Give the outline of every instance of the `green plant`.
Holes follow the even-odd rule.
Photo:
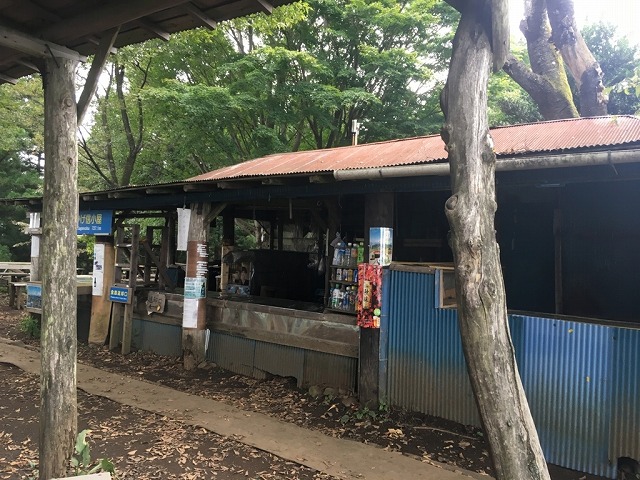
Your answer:
[[[88,475],[101,472],[108,472],[115,476],[115,468],[112,462],[106,459],[99,459],[93,467],[90,454],[90,448],[87,440],[87,436],[90,432],[90,430],[86,429],[79,433],[76,439],[76,443],[74,449],[74,455],[71,459],[70,463],[76,475]]]
[[[32,338],[40,338],[41,330],[40,317],[35,315],[27,315],[21,319],[19,327],[22,332],[28,336]]]

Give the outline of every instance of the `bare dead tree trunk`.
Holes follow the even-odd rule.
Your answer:
[[[66,475],[68,461],[72,453],[77,427],[76,364],[77,335],[76,330],[77,307],[76,266],[77,249],[76,238],[78,207],[77,176],[77,142],[76,138],[77,116],[74,85],[76,62],[60,58],[48,58],[42,73],[45,97],[45,154],[46,158],[43,205],[43,229],[41,254],[42,270],[43,304],[41,349],[40,416],[39,463],[39,478],[43,480]]]
[[[553,33],[551,39],[556,48],[560,51],[563,59],[576,83],[579,92],[581,116],[598,116],[607,114],[607,97],[604,92],[603,73],[599,64],[595,59],[585,42],[577,26],[575,19],[573,0],[546,0],[549,17]]]
[[[487,87],[492,58],[490,36],[491,2],[457,2],[462,15],[456,34],[448,79],[441,99],[446,121],[441,134],[450,154],[452,193],[445,207],[450,226],[450,243],[454,256],[460,330],[470,379],[495,466],[496,476],[499,480],[550,479],[518,372],[508,326],[506,300],[493,219],[497,207],[495,195],[495,155],[488,127],[487,104]]]
[[[525,17],[521,23],[520,28],[526,39],[531,68],[511,55],[503,69],[530,95],[537,105],[542,116],[547,120],[578,117],[578,112],[575,106],[561,56],[550,41],[551,35],[551,27],[544,0],[525,0]]]

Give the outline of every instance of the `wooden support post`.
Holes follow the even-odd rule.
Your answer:
[[[132,226],[131,239],[130,267],[128,285],[131,290],[131,301],[124,306],[124,314],[122,330],[122,346],[121,353],[125,355],[131,352],[132,328],[132,320],[135,303],[135,291],[137,280],[139,248],[140,225],[136,224]]]
[[[210,221],[211,204],[206,203],[201,205],[192,204],[188,236],[186,276],[185,277],[183,323],[183,334],[182,336],[184,369],[192,370],[205,359],[206,345],[206,303],[208,268],[208,241]]]
[[[162,228],[162,232],[160,250],[160,256],[159,260],[160,264],[165,270],[168,266],[169,250],[169,228],[166,226]],[[164,275],[160,275],[158,282],[159,290],[164,290],[168,285],[171,291],[174,291],[175,286],[170,280],[166,283]]]
[[[73,451],[77,427],[76,364],[77,340],[76,232],[78,221],[77,158],[77,114],[75,98],[75,83],[76,61],[60,58],[46,58],[42,74],[44,89],[45,120],[44,137],[46,162],[44,179],[43,216],[44,221],[41,251],[43,313],[42,318],[41,351],[39,461],[39,476],[41,480],[66,476],[68,461]]]
[[[166,252],[167,256],[166,263],[168,265],[175,265],[176,247],[176,236],[177,220],[176,215],[170,215],[167,220],[168,236],[168,240],[166,243]],[[164,239],[163,242],[164,245]]]
[[[554,238],[554,245],[555,249],[554,256],[555,296],[555,314],[563,314],[563,287],[562,264],[562,210],[559,208],[554,210],[553,228]]]
[[[222,248],[221,255],[221,283],[220,287],[222,292],[225,292],[228,283],[229,275],[229,265],[224,262],[224,256],[229,252],[233,251],[235,242],[235,216],[232,209],[228,208],[225,212],[223,216]]]
[[[100,345],[104,345],[109,332],[109,325],[112,303],[109,299],[109,289],[114,280],[114,252],[113,239],[110,237],[96,237],[96,252],[101,248],[103,252],[102,265],[102,289],[99,291],[95,291],[92,297],[91,316],[88,341],[91,344]],[[96,282],[100,274],[94,270],[94,282]],[[94,261],[94,269],[96,268]]]
[[[284,219],[283,214],[282,214],[278,216],[277,230],[278,234],[278,250],[281,251],[283,250],[284,236]]]
[[[361,404],[375,407],[379,401],[379,355],[380,333],[379,329],[367,328],[360,328],[360,342],[358,391]],[[393,228],[394,222],[394,193],[379,193],[365,196],[365,217],[364,222],[365,230],[366,258],[368,258],[369,230],[372,227],[386,227]]]

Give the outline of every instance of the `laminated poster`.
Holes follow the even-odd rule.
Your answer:
[[[182,328],[197,328],[198,318],[198,306],[199,302],[198,299],[193,299],[185,298],[183,305],[183,319]]]

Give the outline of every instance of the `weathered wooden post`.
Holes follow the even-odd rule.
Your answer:
[[[214,208],[208,203],[192,204],[188,234],[186,272],[184,290],[183,325],[182,343],[183,347],[183,365],[186,370],[194,369],[200,362],[205,361],[206,345],[206,306],[208,275],[208,246],[209,228],[212,221],[223,209],[225,205],[219,205]]]
[[[43,311],[42,317],[40,403],[39,478],[43,480],[66,475],[67,462],[72,454],[77,425],[76,372],[77,326],[77,296],[76,277],[78,200],[77,183],[77,142],[76,138],[77,118],[75,96],[75,81],[76,61],[62,58],[46,58],[42,74],[44,90],[45,118],[45,170],[43,204],[43,230],[41,251]]]

